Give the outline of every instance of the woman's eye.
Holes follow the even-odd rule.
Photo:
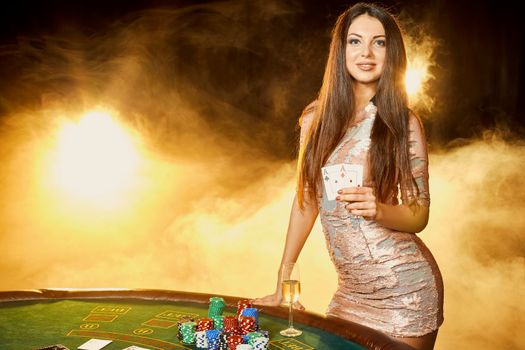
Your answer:
[[[386,41],[381,39],[382,40],[376,40],[375,43],[377,46],[383,47],[386,46]]]
[[[357,45],[359,42],[359,40],[354,38],[350,38],[348,41],[348,44],[353,45]]]

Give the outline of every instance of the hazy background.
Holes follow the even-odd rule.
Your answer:
[[[22,0],[5,8],[0,17],[0,289],[55,288],[157,288],[256,297],[272,292],[295,188],[294,177],[298,133],[297,120],[303,107],[315,98],[321,82],[332,24],[350,2],[252,1],[127,1],[33,2]],[[522,173],[525,155],[523,114],[518,105],[524,89],[522,17],[512,2],[401,1],[388,3],[406,29],[411,61],[423,60],[428,71],[420,94],[413,98],[413,108],[423,117],[429,141],[432,208],[429,226],[420,235],[437,259],[445,281],[445,321],[438,338],[437,349],[515,349],[524,348],[525,298],[525,186]],[[318,222],[300,258],[303,286],[302,301],[311,312],[323,313],[336,287],[336,278]],[[82,122],[84,114],[93,110],[108,113],[116,124],[101,117],[92,124]]]

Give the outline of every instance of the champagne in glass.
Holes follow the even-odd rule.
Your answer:
[[[284,336],[291,337],[295,337],[301,335],[302,331],[295,329],[293,325],[293,304],[299,300],[300,294],[300,282],[299,267],[297,263],[284,263],[281,267],[281,280],[282,296],[284,301],[288,304],[289,308],[289,324],[287,329],[281,331],[280,334]]]
[[[287,304],[291,302],[294,303],[298,301],[300,296],[301,287],[300,286],[300,281],[296,280],[285,280],[283,281],[282,282],[282,295],[283,299]]]

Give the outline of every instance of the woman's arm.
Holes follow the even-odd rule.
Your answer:
[[[412,233],[417,233],[423,230],[427,226],[429,215],[429,206],[417,205],[412,208],[405,204],[389,204],[381,203],[377,201],[372,188],[368,187],[353,187],[340,190],[341,194],[337,198],[338,201],[345,201],[350,202],[346,206],[350,213],[357,216],[362,216],[368,220],[374,220],[383,226],[390,229]]]
[[[299,255],[310,233],[318,214],[318,209],[315,201],[310,200],[304,202],[304,212],[299,208],[299,204],[296,195],[292,205],[288,227],[285,245],[281,261],[281,265],[288,262],[296,262]]]
[[[385,227],[399,231],[414,233],[420,232],[427,226],[429,215],[429,208],[425,206],[418,206],[414,208],[410,208],[409,206],[404,204],[398,205],[392,205],[381,203],[377,203],[377,207],[375,221]]]
[[[280,267],[283,263],[296,262],[301,251],[312,229],[318,214],[317,198],[309,199],[307,190],[304,193],[304,210],[301,210],[298,202],[297,193],[294,198],[291,210],[283,254],[281,260]],[[299,120],[300,129],[300,138],[299,147],[304,147],[308,131],[312,125],[313,115],[316,105],[315,101],[305,108]],[[278,273],[275,293],[262,298],[255,299],[254,304],[279,306],[282,300],[281,291],[281,272],[279,268]],[[296,307],[303,308],[298,302]]]

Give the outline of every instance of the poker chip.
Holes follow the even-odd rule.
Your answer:
[[[236,347],[241,344],[243,344],[243,337],[239,335],[235,334],[230,335],[227,340],[228,344],[228,350],[236,350]]]
[[[203,349],[207,349],[208,347],[208,343],[206,333],[205,331],[197,331],[195,334],[195,344],[197,348]]]
[[[208,340],[216,340],[218,341],[220,333],[222,333],[218,330],[216,329],[212,329],[210,330],[206,330],[205,333]]]
[[[204,317],[197,319],[188,316],[184,316],[179,319],[177,323],[177,337],[182,344],[194,344],[196,349],[221,350],[267,350],[269,339],[269,332],[265,330],[258,330],[258,310],[251,306],[250,300],[246,299],[242,299],[238,301],[236,315],[223,315],[224,309],[226,305],[223,298],[219,297],[211,297],[209,300],[208,317]]]
[[[236,317],[237,316],[223,316],[223,322],[224,332],[238,334],[240,333],[238,327],[238,321]]]
[[[237,350],[253,350],[253,349],[252,345],[246,344],[240,344],[234,349]]]
[[[256,337],[258,338],[251,339],[250,345],[252,345],[254,350],[266,350],[268,347],[269,339],[265,337]]]
[[[186,322],[191,322],[195,319],[189,316],[185,315],[181,317],[180,317],[177,322],[177,328],[178,330],[177,335],[177,339],[178,337],[179,341],[182,341],[182,335],[180,329],[182,324]]]
[[[219,316],[212,316],[211,319],[212,319],[214,324],[214,328],[217,329],[221,330],[224,329],[224,316],[217,315]]]
[[[213,341],[208,341],[208,350],[219,350],[219,344],[218,340],[211,340]]]
[[[196,330],[199,331],[205,331],[214,329],[214,323],[213,319],[209,318],[201,318],[196,320]]]
[[[246,299],[242,299],[238,301],[237,312],[236,316],[239,319],[241,315],[243,310],[246,308],[251,308],[252,306],[250,300]]]
[[[208,317],[213,318],[211,317],[218,316],[222,316],[225,305],[224,299],[220,297],[210,297],[209,302]]]
[[[245,335],[256,330],[256,322],[254,317],[250,316],[240,316],[240,320],[239,329],[240,327],[241,334]]]
[[[181,324],[179,330],[181,334],[181,342],[185,343],[186,344],[193,344],[195,341],[195,331],[196,323],[192,321],[190,322],[185,322]]]
[[[225,302],[223,298],[221,297],[212,297],[209,299],[210,305],[219,305],[223,307],[225,306]]]
[[[232,334],[228,333],[224,333],[224,332],[219,335],[219,350],[228,350],[228,337]]]
[[[246,342],[252,345],[253,340],[257,338],[263,337],[262,333],[258,332],[250,332],[246,334],[247,340]]]
[[[258,326],[258,311],[256,308],[250,307],[246,307],[241,311],[241,315],[244,316],[249,316],[254,317],[255,321],[255,327],[257,330]]]
[[[219,348],[219,336],[221,332],[216,329],[206,330],[206,335],[208,343],[208,349],[211,350],[218,350]]]

